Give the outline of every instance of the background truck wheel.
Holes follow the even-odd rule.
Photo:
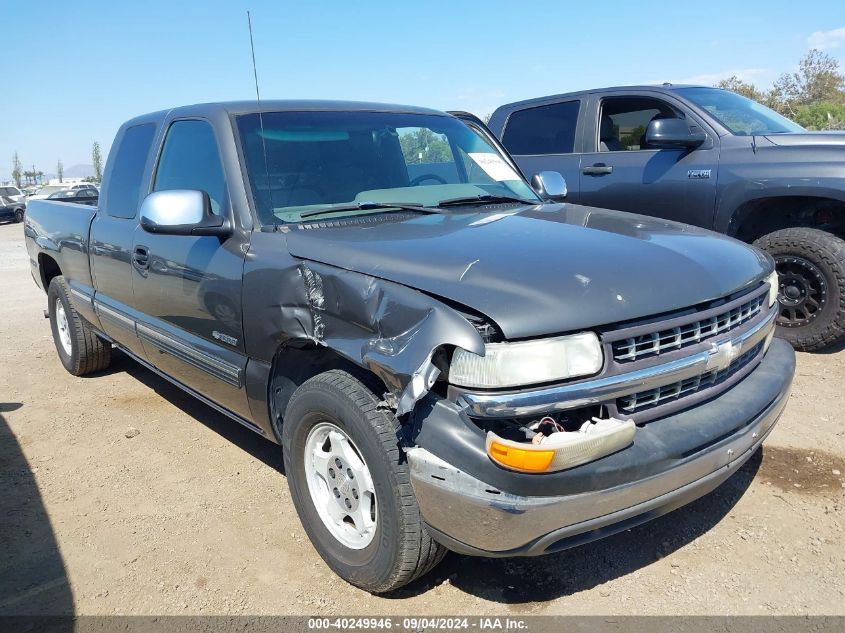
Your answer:
[[[89,325],[78,315],[70,302],[68,288],[63,276],[57,276],[51,280],[48,291],[48,310],[54,342],[60,359],[66,370],[76,376],[80,376],[105,369],[111,362],[111,344],[100,339]]]
[[[787,340],[797,349],[805,351],[816,351],[845,338],[845,241],[832,234],[817,229],[803,228],[789,228],[768,234],[755,241],[754,245],[766,250],[775,260],[780,282],[779,296],[780,310],[777,321],[777,335]]]
[[[23,221],[24,214],[23,210],[19,209],[15,211],[14,219],[15,223],[19,223]]]
[[[378,408],[379,399],[357,379],[344,371],[332,370],[306,381],[293,394],[285,412],[282,433],[284,463],[292,498],[304,528],[321,557],[343,579],[369,592],[380,593],[395,589],[424,574],[442,560],[446,550],[430,538],[422,522],[410,481],[408,468],[397,439],[399,424],[394,416]]]

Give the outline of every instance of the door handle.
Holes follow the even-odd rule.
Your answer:
[[[603,163],[597,163],[593,165],[586,167],[581,172],[586,175],[597,176],[611,174],[614,168]]]
[[[142,246],[136,246],[133,251],[132,258],[133,265],[140,270],[145,270],[149,268],[149,248]]]

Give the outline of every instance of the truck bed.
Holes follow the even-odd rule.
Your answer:
[[[44,282],[38,271],[45,268],[38,265],[40,260],[51,258],[65,274],[92,287],[88,256],[89,248],[89,235],[91,224],[98,211],[98,207],[86,204],[53,200],[33,200],[27,204],[24,233],[30,238],[26,242],[34,277],[39,286],[44,287]]]

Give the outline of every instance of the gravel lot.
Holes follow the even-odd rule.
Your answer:
[[[0,226],[0,614],[393,614],[845,614],[845,487],[845,351],[800,356],[792,397],[785,414],[763,448],[735,476],[715,492],[656,521],[605,540],[544,558],[503,560],[475,559],[452,554],[430,575],[389,597],[372,597],[343,582],[327,568],[308,542],[291,504],[278,447],[214,412],[119,353],[107,373],[74,379],[60,366],[43,312],[45,297],[31,280],[21,224]]]

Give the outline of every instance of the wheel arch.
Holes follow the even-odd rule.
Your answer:
[[[359,380],[379,398],[383,398],[390,390],[383,380],[371,370],[354,362],[330,347],[309,341],[296,341],[281,345],[275,352],[271,365],[268,383],[268,402],[270,421],[276,441],[281,443],[284,414],[291,397],[297,388],[306,381],[313,377],[331,370],[340,370],[345,371]]]
[[[778,195],[755,198],[744,202],[734,210],[727,231],[728,235],[749,243],[767,234],[781,229],[797,227],[814,228],[826,231],[841,237],[845,236],[845,201],[823,196],[801,195]]]
[[[63,274],[58,262],[50,255],[42,252],[38,256],[38,267],[43,290],[47,292],[52,279]]]

